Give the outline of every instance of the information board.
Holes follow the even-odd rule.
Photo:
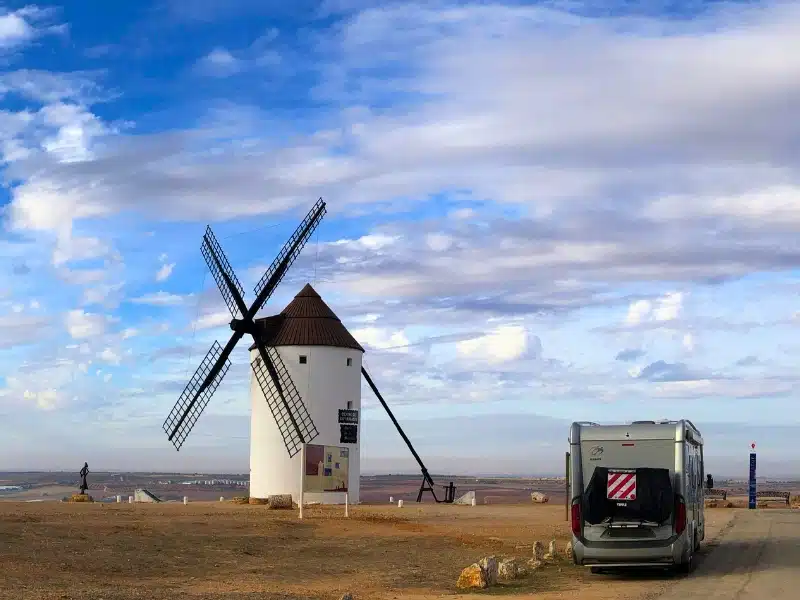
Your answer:
[[[303,491],[312,493],[333,492],[348,492],[349,464],[349,448],[334,446],[307,444],[305,448],[305,467],[303,473]]]
[[[756,453],[750,453],[749,476],[749,504],[748,502],[749,509],[755,509],[757,506],[757,495],[756,472]]]

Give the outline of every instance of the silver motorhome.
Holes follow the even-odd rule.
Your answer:
[[[590,566],[595,573],[610,567],[643,566],[672,566],[686,570],[691,569],[694,555],[705,535],[703,439],[698,429],[688,420],[673,421],[636,421],[630,424],[606,425],[578,422],[572,424],[570,434],[570,488],[573,559],[576,564]],[[618,481],[633,482],[619,486]]]

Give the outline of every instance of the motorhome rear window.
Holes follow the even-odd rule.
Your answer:
[[[632,521],[663,524],[670,519],[673,510],[674,496],[669,469],[655,468],[619,469],[603,467],[596,467],[583,496],[583,509],[585,521],[591,525],[619,521]]]

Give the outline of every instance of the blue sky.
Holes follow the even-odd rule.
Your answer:
[[[0,130],[2,226],[0,230],[0,469],[71,468],[85,460],[103,469],[248,470],[247,345],[235,351],[233,367],[180,454],[167,442],[160,425],[210,344],[228,339],[227,313],[199,252],[202,232],[211,223],[248,293],[313,201],[324,196],[330,212],[264,313],[276,312],[310,281],[367,349],[366,364],[432,470],[532,473],[558,469],[570,421],[689,417],[709,434],[708,454],[718,473],[743,471],[750,441],[760,444],[762,469],[779,475],[800,471],[798,395],[800,343],[800,165],[797,160],[800,95],[800,8],[788,2],[437,2],[163,0],[147,3],[0,4]],[[367,471],[413,467],[367,388],[362,460]]]

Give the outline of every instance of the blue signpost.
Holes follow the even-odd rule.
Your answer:
[[[751,451],[750,456],[749,483],[749,509],[755,509],[757,506],[756,493],[757,489],[756,482],[756,453]],[[755,445],[753,443],[752,448],[754,449]]]

